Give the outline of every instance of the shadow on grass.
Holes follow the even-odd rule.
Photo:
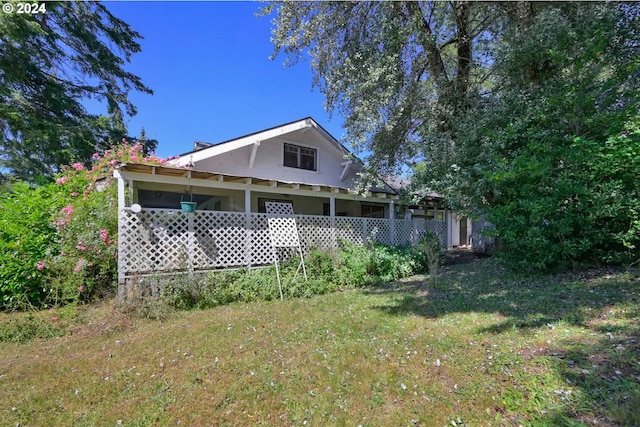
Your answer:
[[[554,348],[550,351],[557,361],[554,365],[567,384],[581,391],[567,404],[547,412],[541,423],[551,425],[580,425],[584,424],[640,426],[640,273],[611,270],[584,271],[530,279],[514,276],[500,267],[491,259],[445,267],[436,284],[430,284],[427,278],[396,283],[383,288],[369,289],[370,293],[394,293],[393,304],[376,308],[392,315],[418,315],[433,319],[455,313],[495,313],[498,323],[478,328],[476,334],[500,334],[516,331],[520,334],[534,333],[542,328],[577,327],[586,332],[579,341],[572,337],[551,344]]]

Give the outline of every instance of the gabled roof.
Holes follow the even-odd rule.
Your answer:
[[[311,128],[319,133],[336,148],[345,155],[350,157],[362,166],[362,162],[311,117],[307,117],[302,119],[276,126],[218,143],[213,144],[197,140],[194,144],[194,150],[180,155],[178,159],[170,161],[170,163],[183,166],[195,162],[230,151],[257,143],[269,139],[280,136],[303,129]]]

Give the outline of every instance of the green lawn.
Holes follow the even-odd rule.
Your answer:
[[[510,276],[489,260],[446,267],[434,287],[422,276],[390,285],[303,299],[242,304],[174,314],[162,322],[132,318],[115,309],[115,303],[77,309],[73,312],[41,312],[36,315],[56,327],[64,321],[72,335],[14,343],[0,343],[0,425],[25,426],[72,425],[76,426],[251,425],[447,426],[522,425],[640,425],[640,273],[608,271],[576,273],[530,280]],[[2,314],[0,327],[6,330],[27,321],[27,314]]]

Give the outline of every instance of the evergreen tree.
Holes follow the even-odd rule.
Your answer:
[[[124,115],[135,116],[136,110],[127,97],[131,90],[152,93],[138,77],[125,70],[124,65],[129,62],[132,54],[141,51],[137,40],[142,37],[123,21],[112,15],[104,5],[96,2],[46,2],[46,13],[32,14],[4,13],[0,15],[0,166],[19,178],[34,181],[50,180],[61,164],[89,161],[93,153],[112,144],[112,139],[104,139],[104,131],[125,133]],[[85,99],[98,99],[106,102],[108,119],[89,114],[81,103]]]

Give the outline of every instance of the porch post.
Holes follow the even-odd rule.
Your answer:
[[[329,196],[330,212],[331,239],[330,244],[332,248],[337,248],[338,246],[336,229],[335,212],[335,196]]]
[[[187,249],[188,257],[188,271],[190,274],[194,272],[195,256],[194,252],[195,248],[195,229],[194,212],[189,212],[191,213],[186,213],[187,217],[187,225],[188,245]]]
[[[125,295],[125,276],[122,267],[124,264],[124,259],[126,255],[124,252],[125,245],[124,244],[124,239],[129,237],[124,235],[123,219],[125,203],[125,182],[119,170],[114,170],[114,176],[117,180],[118,206],[117,210],[118,222],[118,280],[118,296],[122,299]]]
[[[251,242],[252,238],[251,217],[251,192],[248,186],[245,189],[245,253],[245,260],[247,267],[251,267],[252,261],[252,251]]]
[[[389,217],[391,224],[390,230],[391,234],[391,244],[394,245],[397,243],[396,240],[395,208],[395,205],[393,200],[392,199],[389,203]]]
[[[245,216],[244,225],[244,250],[245,262],[247,265],[247,267],[251,267],[251,204],[251,191],[248,185],[244,190],[244,212]]]
[[[438,242],[441,242],[440,238],[439,225],[439,217],[438,208],[436,203],[434,203],[434,230],[433,230],[435,235],[438,240]]]

